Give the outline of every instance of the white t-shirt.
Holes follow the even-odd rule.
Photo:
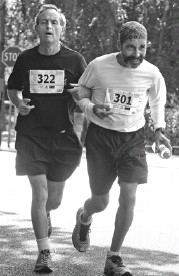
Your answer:
[[[102,127],[122,132],[127,132],[136,131],[145,125],[144,110],[148,101],[151,109],[151,114],[155,128],[161,127],[165,127],[164,113],[166,100],[166,87],[164,79],[157,67],[145,60],[135,69],[121,66],[117,61],[116,56],[119,53],[112,53],[94,59],[87,67],[80,79],[79,84],[90,88],[92,92],[92,97],[91,102],[89,99],[85,98],[77,102],[82,110],[88,115],[89,120]],[[92,111],[93,104],[102,104],[105,103],[109,103],[115,113],[103,119],[99,119]]]

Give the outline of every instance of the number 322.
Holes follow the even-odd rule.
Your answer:
[[[50,75],[44,74],[45,75],[39,74],[38,75],[38,83],[55,83],[55,75],[51,75],[53,74]]]

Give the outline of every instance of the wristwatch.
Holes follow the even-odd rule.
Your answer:
[[[155,132],[158,131],[159,131],[163,134],[165,134],[165,129],[161,127],[159,129],[158,127],[155,131]]]

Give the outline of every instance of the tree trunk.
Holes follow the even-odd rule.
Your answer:
[[[161,55],[163,43],[163,38],[164,34],[165,24],[167,17],[167,13],[169,9],[169,0],[165,0],[165,6],[163,16],[161,22],[161,28],[159,37],[158,50],[156,58],[156,65],[159,66],[160,64],[161,59]]]

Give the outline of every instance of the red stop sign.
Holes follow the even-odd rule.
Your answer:
[[[18,46],[10,46],[6,48],[2,51],[2,62],[3,62],[5,66],[9,67],[13,67],[18,56],[22,51]]]

